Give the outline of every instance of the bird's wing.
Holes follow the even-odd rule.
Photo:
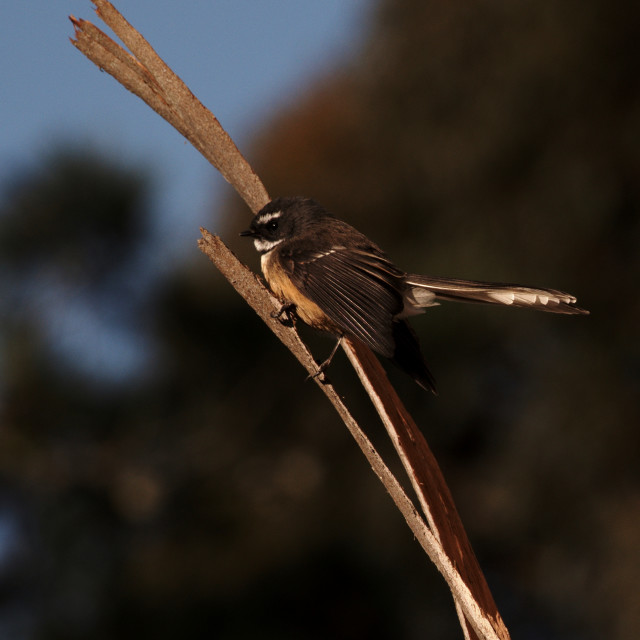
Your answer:
[[[508,283],[493,283],[409,274],[405,278],[405,283],[411,288],[426,289],[434,293],[437,299],[505,305],[515,307],[525,307],[550,312],[568,314],[588,314],[589,312],[576,306],[576,298],[569,294],[551,289],[532,288]]]
[[[368,251],[335,247],[322,251],[292,247],[279,252],[280,263],[299,290],[322,309],[333,323],[380,354],[390,358],[394,356],[395,344],[392,325],[394,317],[403,309],[402,294],[398,291],[402,275],[384,256]]]

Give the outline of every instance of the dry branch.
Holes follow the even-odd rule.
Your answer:
[[[110,3],[104,0],[93,0],[99,17],[111,28],[129,49],[131,53],[126,51],[90,22],[71,17],[77,39],[70,41],[92,61],[119,81],[129,90],[141,98],[191,142],[241,195],[252,211],[256,212],[270,200],[262,183],[213,114],[203,106],[182,81],[164,62],[147,42]]]
[[[468,585],[452,558],[459,556],[464,565],[478,566],[474,554],[436,461],[429,449],[423,436],[405,409],[402,419],[406,423],[398,436],[408,450],[415,450],[423,461],[423,467],[410,473],[414,487],[420,484],[418,494],[428,510],[430,529],[362,429],[352,416],[333,386],[314,378],[342,419],[377,475],[384,485],[420,544],[442,574],[452,591],[457,607],[463,614],[463,620],[469,621],[479,637],[485,639],[506,639],[508,635],[497,633],[496,629],[506,629],[497,611],[494,618],[486,614],[491,610],[487,605],[493,600],[481,573]],[[317,365],[295,330],[286,327],[273,316],[282,306],[268,291],[254,273],[241,264],[220,238],[201,228],[202,238],[198,242],[199,246],[238,292],[285,345],[312,376],[317,370]],[[387,403],[389,393],[395,394],[377,358],[363,345],[345,340],[345,351],[362,377],[365,371],[374,373],[365,386],[376,394],[381,392]],[[443,539],[459,549],[458,553],[442,544]],[[450,530],[441,532],[442,522],[448,523]],[[377,409],[383,401],[378,395],[374,402]],[[411,451],[407,455],[413,460],[416,454]],[[393,413],[393,409],[385,408],[384,412]]]
[[[444,577],[451,589],[466,638],[504,639],[509,637],[471,547],[442,474],[423,436],[393,389],[376,357],[361,344],[343,340],[343,346],[379,413],[404,464],[427,520],[423,519],[331,385],[316,379],[321,389],[335,408],[404,517],[417,539]],[[221,173],[255,213],[269,200],[266,189],[217,120],[160,58],[142,36],[105,0],[93,0],[98,14],[128,48],[129,53],[91,23],[71,17],[76,33],[72,43],[93,62],[142,99],[189,140]],[[286,328],[271,315],[280,305],[252,273],[237,260],[220,239],[203,230],[200,248],[301,363],[310,374],[316,373],[317,365],[294,329]]]

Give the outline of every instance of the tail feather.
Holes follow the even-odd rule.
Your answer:
[[[555,313],[568,314],[580,314],[585,315],[590,312],[576,306],[576,297],[558,290],[526,287],[520,285],[505,283],[494,283],[427,276],[415,274],[408,274],[405,278],[405,283],[413,288],[412,294],[414,299],[420,299],[415,290],[427,290],[433,293],[436,299],[464,302],[492,304],[528,308]]]
[[[431,391],[437,396],[435,380],[428,368],[422,355],[418,339],[415,333],[409,324],[403,320],[393,321],[393,334],[395,345],[395,351],[392,360],[398,367],[406,372],[415,382],[426,390]]]

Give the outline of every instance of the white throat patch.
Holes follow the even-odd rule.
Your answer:
[[[254,241],[254,245],[257,251],[262,254],[269,252],[284,240],[284,238],[272,241],[260,238],[256,238]]]

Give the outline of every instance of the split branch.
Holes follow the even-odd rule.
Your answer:
[[[469,542],[445,481],[424,437],[396,394],[379,362],[369,349],[359,343],[343,340],[343,347],[380,415],[400,456],[419,500],[426,519],[422,517],[332,386],[317,378],[318,385],[335,408],[404,517],[416,538],[443,576],[451,589],[466,638],[496,639],[505,640],[509,637]],[[75,30],[75,40],[70,40],[83,54],[143,100],[193,144],[236,190],[255,214],[270,200],[265,187],[212,113],[208,111],[156,53],[148,43],[107,0],[93,0],[98,14],[130,50],[124,49],[91,23],[71,17]],[[280,306],[255,275],[240,263],[219,238],[202,229],[200,248],[311,375],[317,373],[317,365],[294,329],[285,327],[272,315]]]

